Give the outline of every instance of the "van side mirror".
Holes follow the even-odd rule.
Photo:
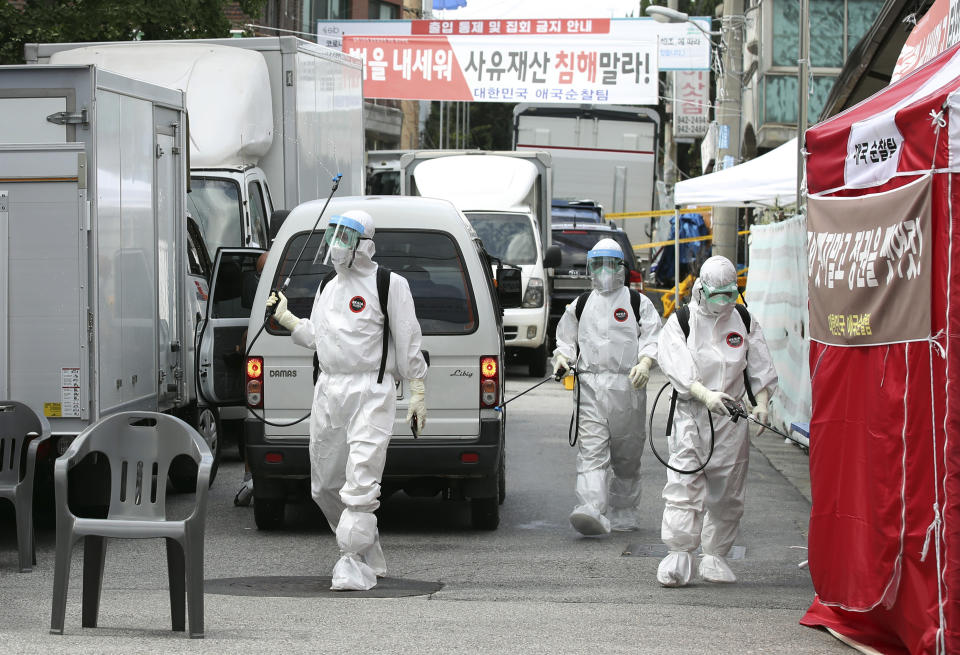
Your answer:
[[[522,287],[521,270],[518,268],[506,268],[498,265],[496,278],[497,286],[497,294],[501,308],[511,308],[520,307],[522,303]]]
[[[280,229],[290,212],[290,210],[283,209],[279,210],[274,210],[271,215],[269,226],[269,238],[271,243],[272,243]],[[268,244],[264,244],[265,247]]]
[[[543,264],[544,268],[554,268],[560,265],[561,261],[561,251],[560,246],[552,245],[547,248],[544,257]]]

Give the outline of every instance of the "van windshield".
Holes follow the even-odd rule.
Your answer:
[[[385,229],[376,231],[374,238],[376,249],[375,261],[402,276],[408,281],[414,300],[416,313],[423,335],[460,334],[472,332],[477,328],[477,315],[475,301],[462,255],[451,235],[442,232]],[[297,316],[308,317],[311,313],[316,292],[323,278],[332,268],[314,261],[323,233],[314,233],[310,238],[285,293],[288,300],[288,309]],[[277,288],[283,283],[307,237],[307,233],[302,233],[288,240],[281,263],[272,285]],[[270,320],[268,331],[273,334],[286,334],[286,330]]]
[[[533,264],[537,262],[536,242],[532,222],[526,214],[466,212],[466,216],[483,243],[486,251],[493,257],[511,265]]]
[[[191,181],[191,192],[187,194],[188,210],[199,226],[211,260],[215,259],[218,247],[241,247],[245,245],[243,240],[242,211],[239,185],[234,181],[220,178],[200,177],[192,176]]]

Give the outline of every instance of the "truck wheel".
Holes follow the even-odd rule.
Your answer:
[[[213,457],[213,463],[210,476],[211,487],[217,474],[220,458],[220,421],[217,409],[210,407],[198,407],[194,406],[188,417],[188,423],[197,430],[208,446]],[[192,492],[196,490],[197,466],[193,460],[186,457],[179,457],[171,463],[169,474],[170,481],[175,491],[183,493]]]
[[[529,375],[532,377],[543,378],[546,374],[547,345],[545,341],[542,345],[531,351],[529,363]]]
[[[267,531],[272,531],[277,530],[283,527],[284,521],[285,501],[282,499],[270,499],[258,498],[254,495],[254,519],[258,530]]]
[[[471,499],[471,523],[473,528],[479,530],[496,530],[499,524],[499,507],[498,496],[486,498],[475,498]]]

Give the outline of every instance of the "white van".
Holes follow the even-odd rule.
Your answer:
[[[310,201],[294,208],[279,229],[253,297],[247,301],[253,309],[246,328],[249,335],[257,335],[267,317],[265,303],[271,291],[292,276],[286,292],[290,311],[301,317],[309,317],[318,285],[330,268],[314,260],[328,217],[352,209],[363,209],[375,219],[376,261],[409,281],[423,335],[422,348],[429,364],[425,387],[428,417],[423,433],[415,440],[405,419],[408,395],[407,380],[398,380],[397,412],[383,480],[383,497],[401,488],[410,496],[436,496],[471,500],[472,524],[479,529],[496,529],[504,493],[504,451],[503,414],[493,409],[502,399],[504,350],[500,304],[521,304],[519,269],[501,269],[497,286],[491,276],[490,261],[477,235],[462,214],[449,202],[437,199],[393,196],[339,197],[330,202],[316,231],[312,232],[325,200]],[[313,352],[294,344],[287,331],[272,321],[251,342],[244,381],[238,381],[246,391],[249,413],[244,425],[246,456],[253,476],[255,521],[260,530],[281,527],[288,494],[307,490],[309,484],[308,419],[281,427],[309,414],[317,372]],[[212,303],[217,306],[219,272],[232,268],[248,269],[261,251],[250,249],[223,249],[217,258]],[[208,329],[230,331],[232,319],[211,317]],[[290,270],[306,242],[304,253],[292,274]],[[224,388],[236,389],[238,384],[230,381]]]

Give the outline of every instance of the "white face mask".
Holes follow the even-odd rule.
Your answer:
[[[353,251],[354,250],[338,246],[332,246],[330,249],[330,259],[335,268],[339,268],[347,266],[350,262],[353,256]]]
[[[605,269],[593,274],[593,280],[594,288],[602,292],[609,292],[614,290],[618,287],[623,285],[623,274]]]

